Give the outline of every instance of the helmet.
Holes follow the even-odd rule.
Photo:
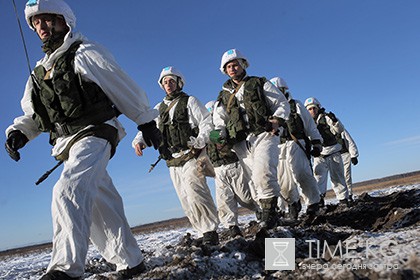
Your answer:
[[[279,77],[275,77],[271,79],[270,78],[270,82],[274,85],[279,89],[282,88],[289,89],[287,84],[285,80],[283,78]]]
[[[207,102],[205,105],[206,109],[211,113],[212,113],[214,108],[215,103],[216,102],[212,100],[212,101]]]
[[[66,2],[60,0],[29,0],[25,7],[25,18],[28,25],[34,31],[34,27],[32,26],[31,19],[33,16],[41,14],[55,14],[63,16],[67,25],[71,30],[75,28],[76,24],[76,18],[73,12]]]
[[[319,101],[314,97],[310,97],[305,100],[304,105],[306,108],[307,109],[314,107],[322,108],[321,107],[321,105]]]
[[[169,75],[179,77],[178,81],[178,85],[181,90],[185,84],[185,79],[183,75],[179,70],[172,66],[168,66],[164,68],[163,68],[160,74],[158,82],[159,86],[163,89],[164,89],[162,82],[164,77]]]
[[[238,50],[234,49],[230,49],[224,53],[221,60],[220,71],[224,74],[226,74],[225,67],[225,65],[231,61],[238,59],[242,62],[241,66],[245,69],[248,67],[249,67],[249,63],[245,56],[242,55]]]

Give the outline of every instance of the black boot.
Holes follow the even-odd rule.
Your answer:
[[[293,220],[297,220],[298,218],[299,212],[301,211],[302,207],[300,200],[297,201],[291,204],[289,204],[289,218]]]
[[[321,194],[320,201],[319,202],[319,206],[320,208],[324,208],[325,206],[325,202],[324,197],[325,199],[325,194]]]
[[[117,273],[111,276],[111,279],[114,280],[121,280],[130,279],[144,272],[146,269],[144,262],[141,262],[140,264],[132,268],[128,268],[123,270],[118,271]]]
[[[261,226],[267,229],[271,229],[275,227],[276,226],[278,222],[277,203],[277,197],[273,197],[273,198],[264,199],[260,199],[261,206],[262,210],[261,219]]]
[[[319,203],[313,203],[315,204],[308,205],[306,213],[309,216],[314,216],[318,213],[319,209]]]
[[[77,280],[82,278],[80,277],[71,277],[69,276],[65,273],[61,271],[54,270],[48,272],[39,279],[42,280]]]
[[[349,207],[350,206],[349,202],[347,198],[344,199],[340,200],[339,201],[339,205],[346,206],[344,207]]]
[[[218,245],[219,243],[219,237],[217,232],[215,231],[208,231],[210,232],[205,232],[203,235],[203,244],[206,245]]]
[[[237,225],[233,225],[229,227],[229,235],[231,238],[235,238],[237,236],[243,236],[241,231],[239,227]]]

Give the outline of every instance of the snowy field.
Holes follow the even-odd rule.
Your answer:
[[[227,239],[221,234],[221,244],[207,249],[199,246],[186,245],[186,237],[189,232],[194,239],[194,230],[187,228],[135,235],[137,241],[144,254],[147,271],[139,279],[273,279],[279,278],[298,279],[368,279],[420,279],[420,230],[418,197],[420,193],[420,185],[410,185],[408,186],[397,186],[387,189],[370,192],[368,196],[359,199],[370,199],[372,206],[379,203],[395,203],[400,205],[379,219],[372,223],[372,228],[367,230],[358,225],[352,228],[346,225],[338,226],[333,222],[342,218],[334,207],[335,200],[327,201],[331,207],[323,216],[327,222],[323,223],[324,220],[314,221],[309,224],[292,227],[279,227],[270,233],[270,237],[296,237],[296,267],[294,271],[265,271],[263,256],[259,255],[256,249],[254,215],[240,216],[240,222],[245,234],[245,238]],[[0,257],[0,279],[38,279],[44,272],[50,260],[50,249],[40,252]],[[344,258],[336,255],[322,258],[311,258],[303,248],[302,240],[309,237],[329,240],[329,244],[338,239],[353,244],[352,257]],[[91,246],[87,259],[87,270],[83,279],[107,279],[112,267],[103,260],[96,250]],[[405,192],[417,200],[412,206],[402,207],[401,196],[392,196],[392,200],[374,200]],[[399,217],[391,225],[389,215]],[[365,202],[359,207],[367,207],[370,202]],[[379,227],[378,220],[383,222]]]

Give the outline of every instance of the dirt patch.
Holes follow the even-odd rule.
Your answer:
[[[320,214],[313,219],[309,217],[304,217],[304,224],[307,226],[314,225],[329,224],[342,227],[346,226],[354,229],[375,231],[383,229],[397,229],[403,227],[419,224],[420,220],[419,210],[420,202],[420,189],[414,189],[404,192],[398,192],[385,196],[377,197],[373,197],[366,193],[362,195],[355,201],[351,207],[344,207],[341,205],[327,205],[326,210],[321,210]]]
[[[409,259],[392,261],[403,261],[404,265],[397,269],[381,272],[368,266],[364,269],[318,270],[306,270],[301,268],[312,266],[322,266],[327,264],[331,266],[352,266],[354,259],[349,262],[339,258],[330,252],[320,254],[316,246],[309,247],[308,240],[319,240],[326,243],[333,251],[336,246],[341,246],[341,242],[360,236],[364,233],[376,232],[380,234],[406,229],[414,229],[419,228],[420,189],[415,189],[378,197],[364,195],[360,196],[349,208],[338,205],[330,205],[314,218],[303,216],[300,223],[294,226],[281,226],[268,231],[260,228],[256,222],[252,221],[243,227],[243,237],[229,238],[227,234],[220,233],[221,243],[217,246],[208,246],[198,243],[188,234],[176,245],[166,247],[164,256],[157,257],[153,251],[143,251],[149,269],[137,279],[251,279],[256,277],[260,279],[420,279],[419,256],[414,255]],[[265,238],[295,238],[295,251],[297,269],[293,271],[264,271],[265,243]],[[90,275],[100,273],[102,267],[102,274],[88,279],[106,279],[103,273],[110,271],[113,267],[102,260],[94,263],[89,267]],[[364,254],[368,249],[362,245],[354,248],[354,252]]]

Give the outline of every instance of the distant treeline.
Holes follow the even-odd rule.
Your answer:
[[[381,178],[364,181],[356,183],[353,183],[353,187],[358,187],[373,184],[377,184],[389,181],[398,180],[402,179],[416,176],[420,176],[420,170],[418,171],[417,171],[406,173],[389,176]]]

